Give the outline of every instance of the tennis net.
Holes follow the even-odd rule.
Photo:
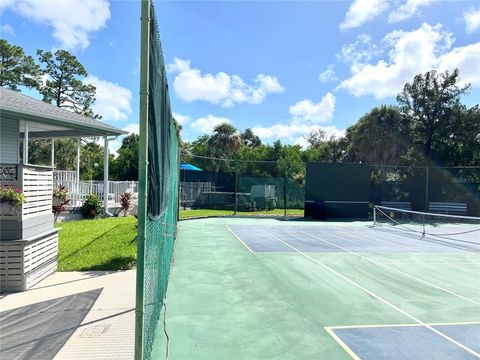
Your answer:
[[[429,237],[444,238],[454,240],[470,241],[476,244],[480,244],[480,217],[477,217],[439,213],[431,213],[407,210],[383,206],[374,206],[373,220],[375,226],[379,226],[391,228],[407,233],[416,234],[425,237]]]

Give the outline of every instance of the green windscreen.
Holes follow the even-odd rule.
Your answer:
[[[179,144],[177,131],[172,117],[165,66],[159,38],[157,22],[153,6],[150,1],[144,0],[142,4],[142,67],[140,119],[139,201],[138,214],[138,247],[137,280],[136,329],[135,359],[151,359],[152,350],[155,341],[161,341],[164,332],[157,330],[166,294],[173,254],[173,246],[176,236],[179,164]]]

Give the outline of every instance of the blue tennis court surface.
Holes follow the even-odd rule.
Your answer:
[[[399,229],[392,230],[387,228],[366,226],[349,228],[310,226],[254,227],[242,225],[231,225],[230,228],[246,246],[254,252],[294,252],[298,251],[315,253],[344,252],[391,253],[439,253],[480,252],[480,232],[473,232],[466,234],[447,236],[423,236],[419,233],[413,233]],[[458,231],[455,227],[443,227],[445,233]]]
[[[480,323],[476,324],[463,324],[431,325],[432,328],[448,336],[449,339],[444,338],[424,326],[417,325],[408,325],[353,327],[329,328],[339,339],[345,349],[358,358],[364,360],[384,360],[419,359],[455,360],[472,359],[479,359],[476,355],[468,351],[467,349],[480,353]],[[459,347],[458,343],[464,345],[466,349]]]

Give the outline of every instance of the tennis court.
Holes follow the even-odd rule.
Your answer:
[[[166,329],[169,336],[168,350],[170,359],[444,359],[474,359],[480,357],[480,240],[478,220],[465,223],[450,219],[427,222],[425,227],[407,216],[389,213],[398,224],[387,218],[383,224],[379,218],[375,227],[371,222],[314,222],[235,218],[203,219],[180,222],[175,252],[175,261],[167,295]],[[166,344],[163,336],[154,345],[153,358],[164,356]],[[160,323],[157,334],[165,330]]]

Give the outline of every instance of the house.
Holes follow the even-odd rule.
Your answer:
[[[59,108],[9,89],[0,88],[0,186],[12,186],[25,194],[25,202],[14,208],[8,203],[0,202],[0,291],[24,291],[56,270],[57,266],[58,230],[54,228],[54,221],[52,211],[53,173],[55,163],[54,146],[55,138],[77,138],[77,175],[79,170],[80,139],[88,137],[104,137],[104,192],[108,194],[108,141],[126,132],[99,121]],[[29,141],[35,139],[52,139],[51,166],[41,166],[29,163]],[[105,195],[104,205],[107,211],[108,199]]]

